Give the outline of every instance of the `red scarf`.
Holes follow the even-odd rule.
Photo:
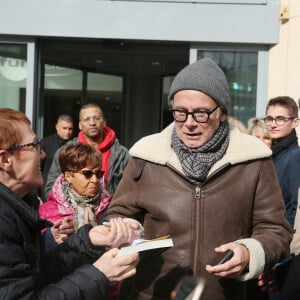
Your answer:
[[[103,130],[103,138],[102,142],[98,145],[98,150],[101,152],[102,156],[102,170],[105,171],[104,176],[106,184],[108,183],[109,164],[111,151],[111,147],[115,140],[115,133],[110,127],[106,126],[105,126]],[[80,143],[84,144],[88,144],[85,135],[81,130],[78,135],[78,139]]]

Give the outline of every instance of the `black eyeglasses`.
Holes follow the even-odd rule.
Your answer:
[[[96,175],[97,178],[101,178],[104,174],[105,172],[101,170],[99,170],[95,172],[94,172],[90,170],[80,170],[82,171],[78,171],[74,173],[79,173],[83,175],[84,175],[85,178],[88,179],[92,178],[93,175]]]
[[[173,117],[175,121],[180,122],[184,122],[187,120],[188,116],[188,115],[192,115],[193,119],[198,123],[206,123],[213,112],[216,111],[219,106],[218,104],[215,108],[210,111],[203,110],[199,110],[191,112],[185,111],[187,110],[177,109],[173,109],[169,110],[173,113]]]
[[[268,116],[264,118],[263,119],[266,125],[270,126],[270,124],[271,126],[274,120],[275,122],[278,126],[283,126],[285,123],[286,122],[290,120],[297,118],[295,117],[291,117],[277,116],[274,118],[270,116]]]
[[[24,148],[33,147],[35,148],[38,153],[41,153],[41,147],[40,145],[41,141],[38,137],[36,140],[30,143],[26,144],[19,145],[15,145],[9,148],[8,150],[20,150]]]

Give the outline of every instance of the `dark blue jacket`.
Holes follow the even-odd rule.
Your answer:
[[[300,186],[300,147],[299,147],[296,139],[286,147],[282,149],[277,153],[273,153],[273,159],[281,188],[283,197],[285,203],[286,209],[286,216],[291,226],[293,227],[297,206],[298,193],[298,189]]]

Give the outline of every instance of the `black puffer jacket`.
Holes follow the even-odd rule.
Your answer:
[[[10,300],[41,299],[69,300],[86,299],[91,300],[95,299],[99,300],[104,299],[108,289],[109,283],[104,274],[91,265],[104,251],[93,246],[89,240],[88,233],[91,227],[88,225],[82,227],[76,234],[60,245],[53,251],[44,256],[41,248],[40,237],[40,230],[48,226],[47,221],[38,218],[36,207],[37,200],[32,196],[28,196],[22,199],[5,186],[0,183],[0,299]]]

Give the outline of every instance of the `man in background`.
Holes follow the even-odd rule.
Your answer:
[[[287,96],[280,96],[275,98],[270,99],[266,108],[266,116],[264,119],[268,130],[272,139],[272,156],[275,166],[286,208],[286,217],[293,229],[297,205],[298,193],[298,189],[300,186],[300,151],[295,128],[299,125],[298,112],[298,107],[295,101],[291,98]]]
[[[298,107],[295,101],[291,97],[285,96],[279,96],[269,100],[266,109],[266,116],[264,120],[272,140],[272,158],[274,162],[284,201],[286,210],[286,217],[289,222],[291,227],[295,229],[295,218],[297,209],[298,197],[298,190],[300,186],[300,149],[297,138],[296,129],[299,124],[298,113]],[[282,291],[272,291],[269,299],[276,300],[281,300],[288,296],[288,299],[292,299],[288,290],[290,288],[294,292],[294,286],[295,282],[293,278],[297,278],[296,271],[291,271],[285,282],[286,287],[282,287]],[[275,269],[278,274],[287,272],[282,270],[288,269],[291,263],[292,267],[296,263],[288,257],[284,261],[277,264]],[[291,251],[292,253],[296,251],[295,245],[299,236],[295,235],[293,237]],[[261,274],[260,281],[267,275]],[[282,278],[287,275],[281,275]],[[293,284],[289,287],[290,282]],[[294,270],[294,266],[290,269]]]
[[[55,126],[56,130],[56,133],[45,137],[41,140],[41,145],[42,149],[46,154],[46,158],[41,162],[41,166],[43,178],[44,182],[46,182],[47,178],[52,162],[55,152],[68,141],[72,138],[73,130],[74,126],[73,119],[70,115],[63,114],[58,117],[57,122]],[[41,194],[43,201],[46,201],[45,196]]]
[[[102,164],[102,169],[104,172],[104,180],[109,192],[113,193],[122,177],[123,172],[129,161],[130,157],[126,148],[120,144],[113,129],[107,126],[104,114],[101,108],[96,103],[89,103],[81,107],[79,114],[79,127],[80,131],[77,137],[75,137],[68,142],[75,144],[77,143],[88,144],[97,149],[101,152],[103,161]],[[55,155],[48,175],[47,182],[44,187],[44,192],[47,197],[57,177],[60,175],[61,171],[58,160],[59,149]]]

